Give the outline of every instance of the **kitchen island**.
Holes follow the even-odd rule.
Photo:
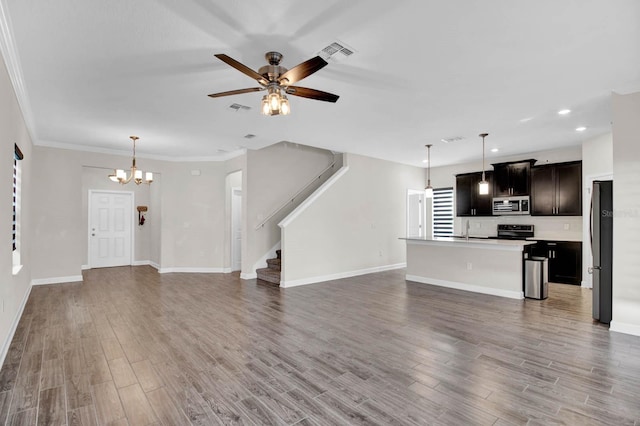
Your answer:
[[[466,239],[459,238],[406,238],[407,257],[406,280],[469,291],[523,300],[523,255],[524,247],[535,243],[534,241],[473,238]]]

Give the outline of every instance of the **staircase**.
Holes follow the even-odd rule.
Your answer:
[[[268,267],[256,270],[257,275],[257,279],[263,281],[279,286],[281,277],[281,250],[276,250],[276,258],[267,259],[267,263]]]

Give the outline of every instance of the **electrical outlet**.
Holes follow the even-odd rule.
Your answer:
[[[476,223],[476,228],[479,228],[477,229],[481,228],[481,224],[480,223]]]
[[[379,250],[379,257],[383,257],[383,251],[381,250]]]
[[[467,262],[467,270],[472,270],[472,264],[471,262]]]
[[[565,229],[563,230],[568,230],[570,229],[570,225],[567,223],[565,223],[563,227]]]

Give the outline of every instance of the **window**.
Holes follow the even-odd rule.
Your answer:
[[[433,233],[433,237],[444,237],[453,235],[453,188],[439,188],[434,189],[433,202],[433,213],[432,217]]]
[[[23,154],[17,145],[14,145],[13,183],[13,199],[12,203],[13,211],[12,234],[13,267],[14,274],[20,270],[20,234],[21,200],[21,172],[20,161],[24,158]]]

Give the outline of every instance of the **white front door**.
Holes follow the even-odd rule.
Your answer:
[[[101,191],[95,191],[89,190],[89,266],[93,268],[132,265],[132,251],[133,193],[127,192]]]
[[[407,237],[411,238],[414,237],[424,237],[424,191],[412,190],[408,190],[407,199]]]
[[[232,253],[231,260],[232,265],[231,267],[232,271],[236,271],[241,270],[241,248],[242,226],[242,190],[237,188],[232,188],[231,217],[232,217],[231,224],[231,249]]]

